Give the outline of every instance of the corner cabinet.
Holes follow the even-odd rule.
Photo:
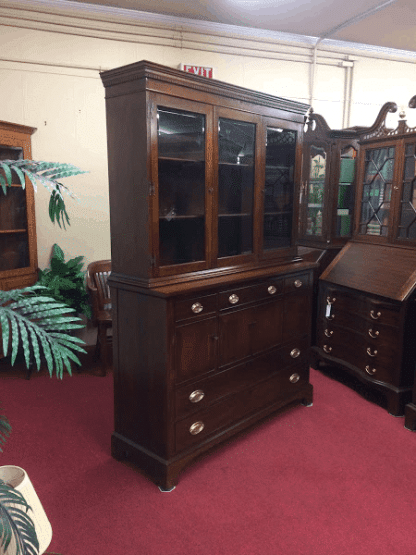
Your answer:
[[[112,257],[112,274],[109,282],[112,289],[114,340],[115,428],[112,438],[112,453],[115,458],[131,460],[164,490],[171,489],[177,482],[179,472],[195,459],[241,431],[278,412],[300,403],[312,404],[312,387],[309,381],[308,351],[310,347],[313,262],[304,262],[296,253],[296,234],[304,116],[308,106],[144,61],[101,73],[106,92]]]
[[[21,187],[19,177],[12,172],[12,183],[5,194],[0,186],[0,289],[7,290],[33,285],[37,280],[37,255],[36,232],[33,185],[26,179],[25,190]],[[5,160],[31,159],[31,136],[37,129],[8,122],[0,122],[0,161]],[[4,176],[4,170],[0,168]]]

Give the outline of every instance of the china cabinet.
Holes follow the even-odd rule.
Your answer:
[[[33,186],[27,179],[25,189],[21,187],[19,177],[12,172],[12,186],[7,188],[6,195],[0,187],[0,289],[7,290],[24,287],[35,283],[37,279],[37,252]],[[37,129],[8,122],[0,122],[0,160],[31,159],[31,136]]]
[[[356,217],[353,238],[341,251],[320,277],[316,345],[313,350],[316,358],[314,366],[325,365],[350,374],[365,384],[365,388],[381,393],[389,412],[395,415],[403,415],[405,406],[411,399],[416,359],[415,344],[416,256],[416,165],[415,160],[416,128],[409,128],[402,113],[396,129],[388,129],[385,122],[387,114],[398,110],[394,103],[384,105],[373,128],[359,128],[360,144],[357,188]],[[408,103],[412,109],[416,106],[415,97]]]
[[[305,257],[316,258],[320,261],[319,272],[323,270],[352,236],[352,226],[354,214],[356,163],[359,150],[358,133],[356,128],[337,130],[331,129],[322,116],[311,111],[308,116],[305,128],[303,148],[303,168],[300,198],[299,234],[298,238],[299,253]]]
[[[113,304],[115,427],[112,439],[112,456],[134,462],[164,491],[175,486],[180,471],[194,460],[242,430],[296,404],[310,405],[312,400],[308,361],[311,327],[312,275],[316,263],[302,260],[295,250],[304,116],[309,106],[144,61],[101,73],[106,95],[112,257],[112,273],[109,279]]]

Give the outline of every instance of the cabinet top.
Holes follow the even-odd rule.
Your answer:
[[[294,114],[304,116],[310,107],[310,105],[279,97],[216,80],[188,73],[182,70],[143,60],[142,61],[106,71],[100,74],[103,84],[106,89],[106,97],[122,94],[130,94],[133,89],[123,87],[123,91],[119,90],[121,85],[130,83],[135,92],[142,90],[154,90],[160,93],[160,87],[162,83],[169,85],[169,92],[173,95],[172,84],[203,93],[215,95],[215,97],[222,96],[254,104],[270,107]],[[117,92],[111,89],[117,87]],[[204,101],[209,102],[209,96]]]
[[[373,244],[351,241],[344,247],[319,278],[323,281],[404,302],[414,290],[416,286],[416,249],[411,249],[382,244]]]

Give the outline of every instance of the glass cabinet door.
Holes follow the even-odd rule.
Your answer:
[[[378,148],[365,150],[363,185],[359,229],[359,234],[370,236],[387,236],[388,232],[390,211],[390,206],[394,168],[395,146],[385,146]]]
[[[253,253],[253,224],[254,202],[255,158],[256,124],[251,122],[239,121],[226,118],[219,118],[218,125],[218,258],[249,254]]]
[[[296,131],[279,128],[267,127],[266,134],[266,156],[265,171],[263,225],[263,251],[267,252],[272,250],[291,246],[294,184],[295,157],[296,153]]]
[[[21,187],[19,177],[12,171],[12,185],[6,187],[6,195],[0,186],[0,271],[5,271],[25,268],[30,266],[26,195],[26,190]],[[15,147],[0,145],[0,160],[18,160],[23,158],[23,149],[19,147]]]
[[[407,143],[405,146],[405,153],[404,164],[401,188],[402,188],[402,196],[400,204],[400,212],[397,238],[404,239],[416,240],[416,143]]]
[[[338,195],[336,215],[336,237],[350,237],[352,233],[352,219],[354,204],[354,186],[357,150],[352,147],[347,147],[340,152],[340,171],[338,187]]]
[[[204,114],[195,113],[168,108],[159,107],[157,111],[159,223],[159,265],[164,266],[190,263],[205,260],[205,131],[206,123]]]
[[[306,201],[306,224],[305,235],[308,237],[317,237],[321,238],[323,233],[323,225],[324,199],[326,175],[327,170],[328,154],[327,150],[322,146],[311,144],[309,150],[307,161],[309,168],[307,184],[305,193]]]

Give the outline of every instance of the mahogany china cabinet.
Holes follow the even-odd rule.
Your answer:
[[[0,187],[0,289],[5,290],[24,287],[34,284],[37,280],[37,255],[36,232],[33,186],[27,179],[25,189],[21,187],[19,177],[12,171],[12,186],[8,187],[5,195],[2,187]],[[5,160],[31,159],[31,136],[37,129],[8,122],[0,122],[0,161]],[[4,175],[4,170],[0,168],[0,172]]]
[[[307,117],[303,145],[303,169],[300,198],[299,232],[298,236],[299,254],[306,258],[319,260],[319,273],[323,270],[352,236],[352,228],[354,213],[357,156],[359,151],[358,134],[356,128],[336,130],[330,128],[323,117],[311,110]]]
[[[415,339],[416,255],[416,128],[409,128],[402,113],[397,128],[389,130],[385,123],[387,114],[398,109],[394,103],[385,104],[371,129],[358,128],[360,149],[357,179],[357,195],[355,225],[352,239],[320,276],[316,346],[313,350],[315,358],[314,367],[327,366],[350,375],[369,390],[379,395],[390,413],[397,416],[404,414],[405,406],[411,399],[415,368],[416,343]],[[411,108],[416,107],[416,96],[408,103]]]
[[[308,361],[311,329],[312,276],[316,264],[297,256],[296,240],[303,126],[308,106],[145,61],[101,73],[106,99],[112,254],[112,273],[109,281],[113,301],[114,349],[115,429],[111,439],[113,457],[132,461],[164,491],[174,487],[183,468],[232,436],[293,405],[313,403]]]

